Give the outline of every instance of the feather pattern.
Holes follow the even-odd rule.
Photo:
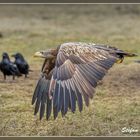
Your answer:
[[[46,106],[46,118],[49,119],[53,107],[53,114],[55,120],[57,117],[59,112],[61,111],[62,116],[65,116],[69,108],[72,112],[76,112],[76,101],[80,112],[82,111],[83,107],[83,99],[87,107],[89,104],[89,99],[92,98],[95,92],[95,88],[100,80],[104,77],[107,72],[120,57],[119,54],[123,55],[123,51],[116,48],[104,45],[98,45],[91,43],[71,42],[67,43],[61,44],[57,50],[58,50],[55,60],[52,60],[56,63],[52,66],[52,63],[49,63],[50,60],[45,60],[42,68],[42,72],[43,76],[39,80],[34,93],[32,100],[32,104],[36,103],[35,104],[35,114],[40,110],[40,120],[43,116],[45,111]],[[124,56],[129,53],[124,52]],[[50,93],[53,96],[50,99]]]

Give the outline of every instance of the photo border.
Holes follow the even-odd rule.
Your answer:
[[[56,0],[0,0],[0,4],[2,5],[3,4],[34,4],[32,5],[37,4],[140,4],[139,1],[140,0],[58,0],[60,1]],[[18,139],[25,140],[37,140],[35,139],[42,140],[74,140],[88,140],[92,139],[97,140],[107,140],[111,139],[120,140],[139,140],[140,138],[140,136],[0,136],[0,140],[20,140]]]

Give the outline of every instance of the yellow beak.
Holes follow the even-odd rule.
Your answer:
[[[44,57],[42,53],[40,52],[36,52],[34,55],[34,57]]]

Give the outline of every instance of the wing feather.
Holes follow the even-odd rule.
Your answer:
[[[40,110],[40,121],[44,115],[46,109],[46,119],[48,120],[51,114],[52,106],[52,102],[49,98],[49,93],[50,81],[52,73],[52,70],[49,74],[49,75],[46,76],[45,72],[44,74],[43,72],[39,79],[34,92],[32,99],[32,104],[35,104],[35,109],[34,114],[36,115]],[[45,59],[42,69],[44,71],[45,66],[47,62]]]
[[[97,45],[90,43],[89,44],[85,43],[63,43],[59,48],[53,72],[51,78],[47,79],[47,77],[45,80],[41,78],[38,83],[33,96],[32,103],[36,103],[35,108],[35,115],[39,110],[40,107],[40,117],[41,119],[45,111],[45,105],[46,107],[46,117],[48,120],[51,114],[51,109],[53,108],[53,112],[54,118],[55,120],[61,110],[62,117],[63,115],[64,117],[67,112],[70,108],[72,112],[75,112],[76,108],[76,101],[80,112],[82,111],[83,107],[83,99],[87,107],[89,104],[89,100],[91,97],[92,99],[95,92],[95,88],[100,80],[104,77],[106,73],[113,65],[116,61],[118,59],[116,54],[114,53],[118,50],[113,48],[101,45]],[[47,60],[43,65],[42,70],[44,71]],[[53,107],[52,106],[51,99],[49,98],[51,93],[52,95]]]
[[[64,108],[63,112],[63,116],[64,115],[67,113],[69,105],[69,91],[67,87],[66,86],[65,80],[64,82],[63,92],[64,94],[64,105],[63,110]]]
[[[106,73],[109,68],[114,64],[117,58],[110,53],[109,53],[107,49],[101,49],[99,46],[99,50],[97,46],[96,45],[95,49],[93,44],[75,44],[73,43],[69,44],[65,44],[61,45],[57,56],[55,69],[53,74],[54,80],[58,81],[63,82],[63,86],[59,86],[62,88],[58,88],[58,84],[57,83],[54,87],[55,91],[54,89],[53,97],[54,107],[58,107],[58,109],[55,108],[55,109],[54,113],[57,115],[60,110],[61,110],[62,116],[65,115],[68,110],[68,106],[70,108],[73,113],[76,109],[76,101],[77,101],[79,109],[79,111],[82,111],[83,106],[82,95],[87,106],[89,105],[89,98],[93,98],[93,95],[95,91],[95,87],[97,86],[98,81],[102,79]],[[59,89],[61,89],[61,93],[60,91]]]
[[[83,107],[82,96],[77,87],[75,83],[74,78],[71,83],[74,91],[75,91],[75,95],[76,97],[75,98],[77,99],[79,111],[81,112]]]

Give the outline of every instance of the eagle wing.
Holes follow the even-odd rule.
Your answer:
[[[50,81],[52,76],[53,68],[49,73],[49,74],[47,73],[46,75],[46,69],[48,66],[47,59],[45,59],[45,60],[42,67],[41,74],[41,75],[37,83],[32,99],[32,104],[36,103],[35,104],[35,109],[34,113],[35,115],[39,112],[37,111],[40,111],[40,120],[41,120],[44,114],[46,108],[46,119],[48,120],[51,114],[52,108],[52,101],[53,100],[49,99],[49,94],[48,94],[50,83]]]
[[[114,52],[117,50],[113,51],[115,49],[105,47],[101,45],[90,44],[84,43],[66,43],[61,45],[58,53],[55,66],[52,77],[50,83],[49,92],[49,96],[53,95],[52,96],[53,102],[53,110],[54,118],[56,118],[58,114],[59,111],[61,111],[63,117],[67,112],[69,107],[73,113],[76,109],[76,100],[78,105],[79,111],[82,111],[83,107],[83,98],[87,107],[89,104],[89,98],[93,98],[93,95],[95,91],[95,87],[97,86],[98,81],[102,79],[106,73],[107,71],[116,61],[118,59],[116,54]]]
[[[119,58],[118,54],[123,52],[122,51],[112,47],[101,45],[90,44],[84,43],[65,43],[60,46],[54,66],[50,66],[51,70],[48,74],[48,71],[45,71],[48,66],[47,58],[44,62],[42,69],[42,74],[39,80],[34,93],[32,100],[32,104],[36,103],[35,104],[35,115],[40,110],[40,119],[42,118],[46,108],[46,118],[49,119],[53,108],[54,119],[58,116],[58,112],[62,111],[61,112],[63,117],[67,112],[69,108],[74,113],[76,109],[76,105],[77,103],[80,113],[83,108],[83,102],[84,100],[87,107],[89,104],[89,99],[92,98],[99,80],[103,78],[107,71]]]

